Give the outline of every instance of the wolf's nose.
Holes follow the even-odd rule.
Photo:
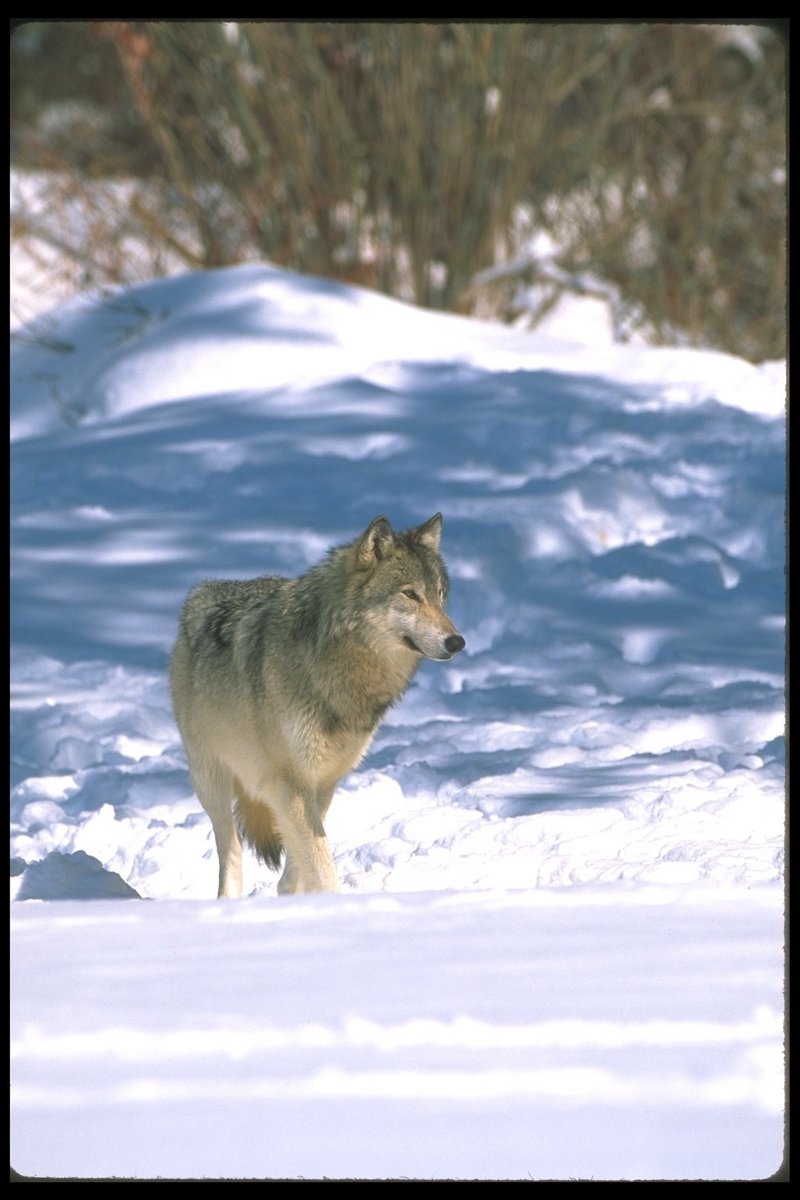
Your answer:
[[[465,639],[461,636],[457,634],[447,636],[444,645],[449,654],[453,655],[461,651],[465,646]]]

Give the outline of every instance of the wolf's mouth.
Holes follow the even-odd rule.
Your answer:
[[[412,639],[405,634],[402,639],[407,648],[418,654],[423,655],[423,653],[418,646],[414,643]]]

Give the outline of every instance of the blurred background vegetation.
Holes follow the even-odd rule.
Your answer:
[[[12,238],[70,274],[75,287],[133,283],[164,274],[264,259],[302,271],[363,284],[421,305],[533,324],[569,289],[604,295],[615,305],[615,326],[622,339],[638,330],[653,342],[714,347],[758,361],[785,355],[786,181],[785,44],[768,26],[693,23],[434,23],[45,21],[21,24],[11,38]]]

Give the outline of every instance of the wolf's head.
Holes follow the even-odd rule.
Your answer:
[[[438,513],[424,524],[403,532],[394,532],[386,516],[376,517],[353,546],[355,577],[360,595],[362,616],[370,629],[374,646],[379,650],[402,649],[412,654],[436,660],[447,660],[463,649],[466,643],[444,610],[448,589],[448,576],[440,552],[442,516]]]

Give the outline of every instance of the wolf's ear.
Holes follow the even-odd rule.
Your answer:
[[[379,516],[373,520],[358,542],[356,550],[356,558],[357,566],[361,568],[367,568],[375,562],[384,558],[389,554],[394,541],[394,537],[389,520],[384,516]]]
[[[439,551],[441,537],[442,523],[442,513],[437,513],[429,520],[412,531],[413,539],[435,552]]]

